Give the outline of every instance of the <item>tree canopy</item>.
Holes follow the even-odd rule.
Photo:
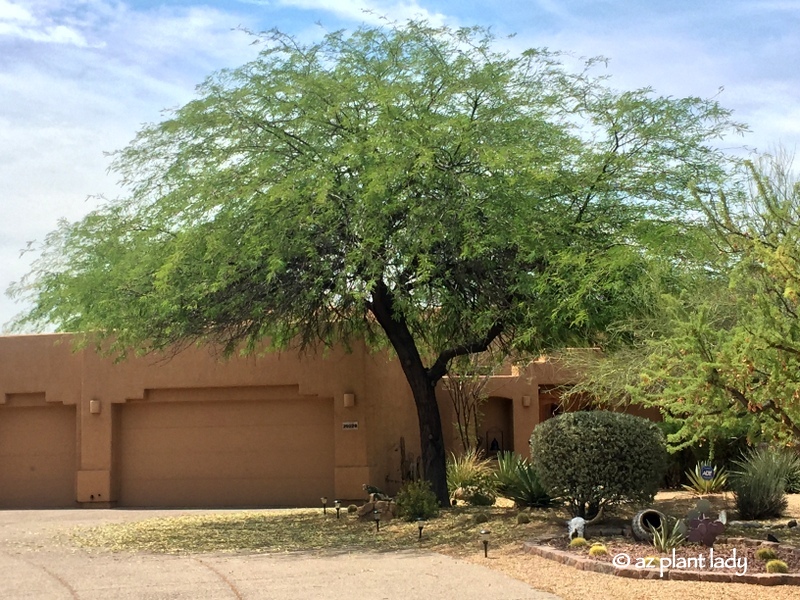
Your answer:
[[[722,174],[722,157],[711,142],[738,127],[712,99],[659,97],[647,89],[617,92],[593,74],[599,62],[565,66],[559,53],[533,49],[517,54],[502,51],[502,41],[483,28],[447,29],[410,21],[402,25],[335,32],[310,45],[276,31],[260,36],[264,47],[254,62],[210,76],[198,89],[197,97],[159,123],[144,126],[130,145],[116,153],[112,167],[129,191],[76,223],[64,223],[47,238],[32,271],[12,292],[33,302],[19,325],[49,322],[66,331],[92,331],[111,340],[115,351],[166,349],[196,342],[219,344],[228,351],[297,346],[303,349],[364,339],[372,346],[389,343],[398,355],[418,407],[424,471],[440,498],[447,499],[440,420],[433,390],[453,358],[495,347],[543,351],[568,345],[595,345],[608,339],[604,331],[636,303],[649,252],[662,251],[676,236],[693,185],[710,185]]]
[[[647,322],[628,323],[622,327],[636,331],[634,343],[614,354],[580,365],[587,375],[578,389],[599,391],[608,399],[621,399],[658,407],[675,426],[669,440],[674,449],[740,437],[752,443],[777,440],[797,444],[800,440],[800,322],[798,318],[798,292],[800,288],[800,186],[786,156],[778,154],[744,162],[721,191],[697,190],[699,244],[693,245],[692,260],[680,264],[679,285],[654,287],[658,307]]]

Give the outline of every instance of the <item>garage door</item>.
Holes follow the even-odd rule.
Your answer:
[[[76,407],[57,404],[50,406],[0,406],[0,508],[51,508],[74,507],[76,503],[75,483],[76,461]]]
[[[333,400],[305,399],[288,400],[154,403],[128,404],[122,407],[118,461],[120,476],[119,503],[124,506],[175,507],[317,506],[322,495],[333,495],[334,464],[333,449]]]

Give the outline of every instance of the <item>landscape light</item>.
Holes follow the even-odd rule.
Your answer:
[[[491,532],[488,530],[484,529],[480,531],[480,538],[483,544],[484,550],[484,554],[485,558],[488,558],[488,548],[489,540]]]

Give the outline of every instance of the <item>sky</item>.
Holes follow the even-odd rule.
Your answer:
[[[800,140],[800,0],[494,0],[453,2],[418,0],[179,0],[0,0],[0,293],[30,270],[36,248],[61,219],[78,220],[106,199],[124,194],[112,172],[108,153],[126,146],[143,124],[160,121],[166,109],[178,107],[194,98],[195,86],[216,70],[236,67],[254,58],[258,49],[249,33],[277,28],[310,42],[330,31],[412,18],[450,26],[486,25],[502,36],[516,34],[507,44],[512,51],[542,46],[580,56],[605,56],[609,61],[605,71],[615,89],[630,89],[650,86],[662,95],[715,97],[751,128],[748,134],[724,142],[732,152],[767,151],[782,146],[794,153]],[[25,308],[3,294],[0,298],[0,327]]]

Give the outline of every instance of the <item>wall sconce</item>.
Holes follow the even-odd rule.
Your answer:
[[[89,401],[89,410],[90,414],[99,414],[101,411],[101,404],[99,400],[94,399]]]
[[[345,408],[350,408],[354,406],[355,402],[355,395],[352,393],[345,393],[343,396],[343,404]]]
[[[529,396],[522,396],[522,406],[528,408],[526,407],[530,407],[531,403],[531,397]]]

